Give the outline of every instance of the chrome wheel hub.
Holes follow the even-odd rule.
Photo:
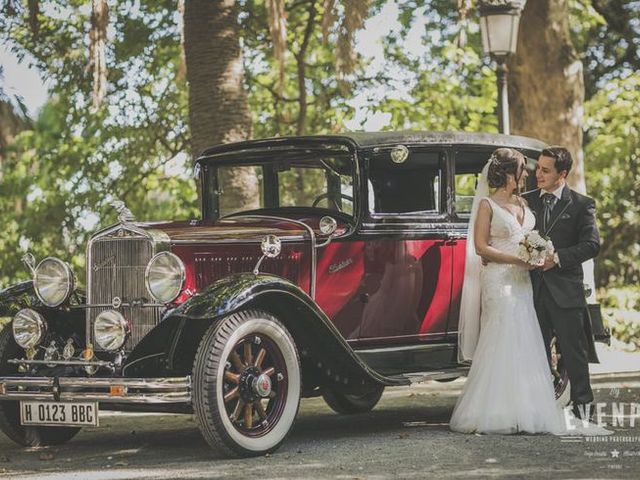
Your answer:
[[[253,390],[259,397],[264,398],[268,398],[272,390],[272,386],[270,376],[262,374],[257,377],[253,379]]]

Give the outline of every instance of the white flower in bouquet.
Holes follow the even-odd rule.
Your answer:
[[[550,239],[541,235],[537,230],[533,230],[526,234],[519,244],[517,254],[518,258],[531,265],[539,265],[544,262],[545,258],[553,254],[554,252],[554,247]]]

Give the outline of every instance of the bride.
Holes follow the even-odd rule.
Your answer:
[[[450,421],[450,427],[453,431],[506,434],[522,432],[564,434],[606,434],[610,432],[591,424],[583,425],[584,429],[567,431],[564,411],[557,406],[550,370],[534,306],[529,270],[535,268],[516,257],[519,241],[535,226],[535,216],[518,194],[527,176],[524,155],[512,149],[499,147],[491,156],[480,175],[471,213],[460,317],[458,357],[461,362],[473,360],[469,374]],[[487,260],[486,265],[482,265],[481,257]],[[489,188],[495,189],[489,196]]]

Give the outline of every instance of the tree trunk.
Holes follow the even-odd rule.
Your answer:
[[[10,103],[0,99],[0,182],[3,178],[4,172],[4,163],[6,159],[8,147],[13,143],[15,136],[26,128],[25,120],[18,115]],[[3,93],[0,85],[0,95]]]
[[[573,155],[574,165],[567,181],[571,187],[585,193],[584,169],[582,144],[583,140],[583,114],[584,92],[583,66],[576,53],[570,37],[568,13],[568,0],[528,0],[521,18],[517,52],[510,61],[509,92],[512,133],[535,137],[549,144],[566,146]]]
[[[244,82],[244,68],[239,39],[239,30],[236,0],[186,0],[184,8],[184,44],[189,92],[189,120],[191,135],[191,152],[194,159],[208,146],[248,139],[251,134],[251,119]],[[259,206],[258,181],[251,169],[239,169],[230,176],[223,178],[222,187],[227,205],[237,205],[246,208],[255,208]]]

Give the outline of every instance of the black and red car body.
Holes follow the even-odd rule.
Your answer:
[[[201,217],[195,220],[147,223],[139,222],[120,204],[120,222],[96,233],[87,245],[86,290],[75,288],[71,269],[61,260],[28,261],[35,279],[0,291],[0,315],[13,319],[0,335],[0,427],[10,438],[23,445],[55,444],[71,439],[83,425],[96,425],[101,409],[194,413],[204,437],[214,449],[236,457],[271,452],[281,444],[293,424],[301,397],[321,395],[339,413],[364,412],[374,407],[385,388],[429,379],[448,380],[466,373],[468,366],[457,364],[457,330],[464,265],[467,224],[477,176],[493,149],[507,146],[523,152],[532,167],[544,143],[524,137],[468,133],[385,132],[256,140],[208,148],[196,161],[201,195]],[[566,375],[560,362],[556,369],[558,395],[566,389]],[[243,191],[236,189],[238,178],[245,182]]]

